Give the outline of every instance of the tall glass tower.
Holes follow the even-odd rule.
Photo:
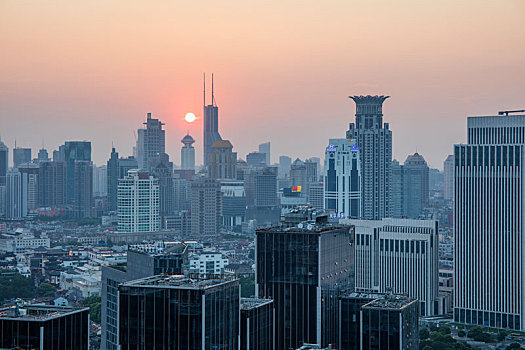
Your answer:
[[[389,193],[392,159],[392,133],[389,129],[389,123],[383,123],[382,104],[390,96],[349,96],[356,103],[356,123],[350,123],[346,136],[350,142],[355,142],[360,153],[361,173],[361,216],[365,219],[380,219],[391,216],[390,197]]]
[[[212,151],[212,146],[216,140],[222,140],[222,139],[218,131],[218,108],[215,102],[213,88],[213,73],[212,76],[212,100],[210,105],[206,105],[205,80],[204,83],[204,107],[203,105],[204,123],[203,127],[204,145],[203,163],[207,168],[208,164],[208,159],[209,155]]]

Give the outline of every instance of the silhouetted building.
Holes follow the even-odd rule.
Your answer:
[[[338,296],[342,291],[352,287],[354,256],[354,229],[350,226],[341,226],[328,224],[326,215],[309,219],[289,228],[285,226],[256,230],[256,296],[274,300],[276,317],[275,336],[275,349],[296,348],[304,343],[314,343],[322,345],[337,344],[338,338]]]
[[[233,147],[229,140],[216,140],[211,147],[211,151],[208,155],[208,171],[210,178],[217,179],[235,179],[237,174],[236,171],[237,157],[237,153],[232,151]]]
[[[212,151],[212,145],[217,141],[222,139],[219,133],[218,128],[219,119],[218,118],[218,108],[216,104],[215,104],[213,88],[213,73],[212,75],[212,99],[210,105],[206,105],[205,80],[204,83],[204,96],[203,111],[204,116],[203,133],[203,158],[204,166],[207,168],[209,161],[209,155]]]
[[[23,148],[15,147],[13,150],[13,164],[14,168],[18,168],[19,165],[22,164],[31,162],[32,159],[31,154],[31,148]]]
[[[75,186],[76,161],[84,161],[91,162],[91,143],[86,141],[68,141],[60,147],[58,160],[63,160],[66,164],[66,200],[67,204],[72,205],[78,195],[75,192],[75,188],[80,188]]]
[[[247,350],[255,349],[262,350],[274,350],[273,338],[275,321],[274,307],[273,300],[269,299],[247,298],[241,298],[240,305],[240,350]]]
[[[174,213],[173,182],[173,163],[169,161],[169,156],[165,153],[150,159],[150,174],[158,179],[159,189],[159,213],[161,217],[172,215]]]
[[[73,216],[79,218],[88,218],[93,217],[94,213],[93,186],[93,167],[91,161],[85,161],[77,160],[74,162],[73,189],[74,193],[73,200],[71,203]]]
[[[349,96],[356,104],[356,122],[349,124],[349,129],[346,134],[347,139],[354,141],[360,153],[361,185],[361,216],[365,219],[379,219],[391,216],[390,195],[390,184],[392,156],[392,133],[389,129],[389,123],[383,123],[382,103],[390,96]]]
[[[205,349],[237,349],[239,345],[239,314],[240,292],[239,279],[204,279],[188,278],[181,276],[156,276],[124,283],[119,286],[119,342],[122,350],[135,349],[186,349],[190,350]]]
[[[30,305],[19,308],[15,306],[1,310],[0,323],[1,334],[0,339],[0,348],[5,349],[82,349],[88,350],[89,340],[89,308],[64,307],[52,306]]]
[[[147,113],[147,119],[144,124],[146,128],[138,129],[138,136],[136,150],[137,154],[138,168],[150,170],[150,160],[160,155],[165,153],[165,130],[162,128],[164,124],[158,119],[151,117],[151,113]]]
[[[39,163],[38,185],[39,191],[38,197],[39,207],[64,207],[66,203],[66,166],[65,162],[59,161],[43,161]]]

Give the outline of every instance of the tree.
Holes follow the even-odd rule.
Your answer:
[[[507,335],[507,332],[504,330],[500,330],[497,337],[498,341],[504,341]]]
[[[438,330],[441,333],[446,335],[450,334],[451,330],[451,327],[447,325],[441,325]]]
[[[458,336],[464,338],[466,336],[466,332],[462,330],[458,332]]]
[[[506,350],[515,350],[522,349],[520,344],[518,343],[512,343],[508,346],[507,346]]]
[[[55,295],[56,289],[54,286],[48,283],[42,283],[37,287],[36,291],[38,296],[43,297],[51,297]]]
[[[425,340],[429,338],[430,337],[430,333],[429,330],[425,327],[423,327],[419,332],[419,337],[421,340]]]
[[[249,277],[242,277],[240,278],[241,292],[241,297],[254,297],[255,295],[255,279],[254,275],[250,275]]]
[[[33,298],[35,295],[35,286],[33,278],[27,278],[23,276],[17,272],[12,274],[0,276],[0,301],[9,300],[9,299],[20,298],[24,299],[29,298]]]
[[[101,323],[101,297],[99,296],[92,296],[87,298],[82,301],[82,305],[90,308],[90,317],[91,321],[92,321],[99,324]]]

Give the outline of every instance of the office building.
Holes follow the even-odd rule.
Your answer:
[[[132,249],[127,251],[127,263],[102,267],[101,310],[101,350],[118,350],[118,285],[126,281],[163,274],[183,274],[183,265],[187,263],[187,248],[186,244],[178,243],[167,249],[162,253],[149,253]]]
[[[119,155],[113,146],[108,162],[106,166],[107,170],[107,192],[108,196],[107,200],[108,204],[108,211],[113,212],[117,210],[118,184],[119,178]]]
[[[252,152],[246,155],[246,161],[249,167],[259,168],[267,166],[266,163],[266,153],[256,152]]]
[[[38,163],[39,167],[38,182],[38,197],[39,207],[64,207],[66,203],[66,164],[62,161],[43,161]]]
[[[256,227],[264,227],[278,225],[281,212],[279,200],[277,194],[277,167],[267,167],[265,168],[251,169],[245,174],[246,212],[246,220],[256,220]]]
[[[0,337],[0,348],[5,349],[70,349],[89,350],[89,308],[83,308],[59,306],[27,305],[20,308],[16,306],[11,307],[0,310],[1,314],[0,319],[0,329],[2,333]]]
[[[181,170],[195,170],[195,149],[192,144],[196,142],[188,133],[181,141],[184,145],[181,149]]]
[[[222,195],[220,183],[217,180],[201,177],[191,183],[191,217],[192,221],[191,223],[192,235],[197,236],[217,235],[220,231],[220,226],[222,210]]]
[[[223,196],[222,201],[222,220],[221,224],[226,228],[230,230],[240,231],[242,224],[245,220],[246,214],[246,198],[244,181],[234,180],[223,180],[220,182],[221,190]]]
[[[211,147],[211,151],[208,155],[208,169],[209,177],[213,179],[235,179],[237,175],[236,171],[237,157],[237,153],[232,151],[233,147],[229,140],[216,140]]]
[[[152,118],[151,113],[147,113],[147,120],[144,124],[145,128],[138,129],[138,136],[136,148],[137,152],[138,168],[150,170],[150,160],[160,155],[165,153],[165,130],[163,130],[163,123],[158,119]]]
[[[306,192],[307,184],[308,180],[307,179],[307,169],[304,162],[299,159],[296,159],[291,166],[289,175],[290,181],[290,186],[293,188],[301,189],[301,192]]]
[[[9,150],[7,146],[0,139],[0,217],[3,217],[5,215],[6,205],[6,180],[7,172],[9,168]]]
[[[159,201],[159,187],[158,180],[144,171],[136,169],[131,169],[125,178],[119,180],[118,193],[118,232],[123,233],[150,232],[156,232],[160,230]]]
[[[159,213],[161,217],[172,215],[174,212],[174,200],[173,195],[174,191],[173,186],[173,163],[169,161],[169,156],[165,153],[149,159],[150,167],[150,174],[158,179],[159,189]]]
[[[256,296],[274,300],[276,318],[275,331],[275,349],[296,348],[304,343],[315,343],[325,347],[338,342],[338,297],[342,291],[353,286],[352,278],[354,259],[354,227],[328,224],[328,216],[308,217],[308,212],[304,212],[304,221],[294,226],[284,221],[283,226],[256,230]]]
[[[445,200],[452,201],[454,197],[454,155],[448,155],[444,162],[444,185],[443,196]]]
[[[108,186],[107,166],[105,165],[101,166],[97,166],[93,165],[93,195],[96,197],[106,197],[108,192],[107,190]]]
[[[317,182],[319,183],[311,183],[309,184],[309,188],[307,202],[313,207],[317,209],[321,210],[325,209],[324,204],[324,185],[325,184]]]
[[[39,197],[38,199],[39,192],[38,181],[39,169],[39,165],[36,163],[24,163],[18,166],[18,170],[22,175],[23,186],[27,188],[27,211],[30,212],[36,210],[39,206]]]
[[[349,217],[358,218],[362,216],[361,177],[360,152],[355,142],[350,142],[346,139],[329,139],[329,146],[325,149],[324,200],[324,209],[339,217]]]
[[[204,117],[203,132],[203,160],[205,168],[207,168],[209,160],[209,155],[212,151],[212,145],[217,141],[222,140],[218,130],[218,125],[219,121],[218,114],[218,108],[215,102],[214,96],[213,73],[212,75],[212,85],[211,104],[206,105],[205,78],[204,79],[203,113]]]
[[[173,178],[174,202],[174,212],[177,213],[181,211],[186,211],[191,210],[191,200],[192,196],[191,193],[191,180],[184,178],[179,174],[175,173]]]
[[[271,166],[271,155],[270,151],[271,145],[270,141],[262,144],[261,143],[258,147],[259,153],[264,153],[265,155],[265,163],[267,166]]]
[[[405,209],[406,211],[404,216],[411,218],[418,218],[422,213],[423,209],[427,207],[429,202],[429,168],[424,158],[416,152],[416,153],[407,157],[403,166],[404,177],[404,193]]]
[[[405,193],[405,187],[404,170],[403,165],[398,162],[397,160],[393,160],[391,168],[390,193],[390,203],[391,207],[392,217],[397,218],[401,218],[406,216],[406,201],[404,197]]]
[[[454,204],[454,322],[525,331],[525,298],[523,292],[525,288],[525,259],[523,249],[525,245],[525,156],[525,115],[515,115],[503,112],[498,116],[468,117],[467,122],[467,144],[454,145],[455,169]]]
[[[349,96],[356,103],[356,118],[355,123],[350,123],[346,136],[348,140],[355,142],[357,147],[360,151],[361,187],[361,217],[365,219],[379,219],[391,216],[390,195],[390,185],[392,154],[392,133],[389,129],[389,124],[383,122],[382,104],[389,96]]]
[[[40,149],[37,156],[37,160],[40,161],[46,161],[50,160],[49,157],[48,151],[46,149],[42,148],[43,149]]]
[[[249,298],[241,298],[240,305],[240,350],[247,350],[255,349],[262,350],[274,350],[273,338],[275,321],[274,307],[273,300],[269,299]]]
[[[288,177],[291,166],[291,158],[287,156],[281,156],[279,157],[279,161],[278,172],[279,178],[284,178]]]
[[[368,349],[382,349],[411,350],[419,348],[419,313],[417,300],[397,295],[386,295],[385,297],[374,300],[362,306],[360,314],[361,333],[359,349],[363,350]]]
[[[155,276],[124,283],[119,286],[119,337],[120,349],[124,350],[133,349],[186,349],[190,350],[205,349],[237,349],[239,345],[240,286],[238,279],[208,279],[188,278],[181,276]]]
[[[403,294],[419,300],[421,313],[422,316],[428,316],[442,314],[442,302],[439,296],[439,270],[438,223],[434,220],[388,219],[379,220],[340,220],[340,222],[355,226],[356,243],[355,248],[355,288],[357,292],[387,293],[391,291],[395,294]]]
[[[84,161],[91,162],[91,143],[86,141],[68,141],[60,147],[58,160],[63,160],[66,164],[66,200],[67,204],[72,205],[78,195],[75,191],[76,184],[75,183],[76,161]]]
[[[12,169],[7,172],[6,181],[6,196],[5,217],[12,220],[16,219],[20,219],[27,216],[27,185],[26,176],[15,169]]]
[[[22,148],[14,146],[16,147],[13,150],[13,165],[15,169],[21,164],[27,163],[31,162],[32,159],[31,154],[31,148]]]
[[[74,163],[73,186],[74,195],[70,207],[72,210],[72,216],[79,218],[88,218],[93,217],[94,213],[93,184],[93,166],[91,161],[76,160]]]

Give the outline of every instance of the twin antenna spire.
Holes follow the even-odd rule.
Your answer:
[[[215,100],[214,97],[214,79],[213,74],[212,72],[211,79],[212,89],[211,93],[212,99],[211,104],[212,106],[216,106]],[[206,77],[204,72],[203,75],[204,86],[203,95],[203,105],[206,106]]]

